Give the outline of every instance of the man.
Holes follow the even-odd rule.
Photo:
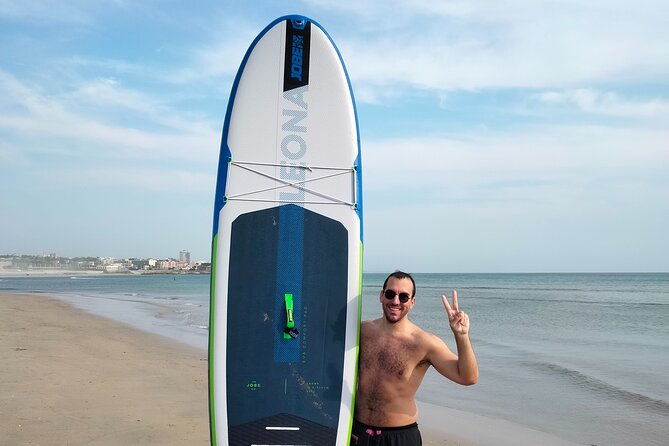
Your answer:
[[[408,314],[415,304],[415,283],[411,275],[398,270],[387,277],[379,297],[384,315],[376,320],[363,321],[361,325],[358,388],[356,396],[354,419],[351,441],[351,446],[380,445],[397,446],[422,444],[417,425],[417,408],[414,396],[429,367],[433,366],[441,375],[459,384],[472,385],[478,381],[478,365],[468,336],[469,326],[469,317],[459,309],[456,290],[453,290],[452,306],[446,297],[441,296],[451,329],[454,333],[458,354],[454,354],[440,338],[423,330],[409,320]]]

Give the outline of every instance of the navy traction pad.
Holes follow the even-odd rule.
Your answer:
[[[307,440],[313,444],[326,445],[335,444],[341,400],[346,323],[348,269],[348,237],[346,228],[339,222],[293,204],[289,204],[238,216],[232,225],[228,290],[227,339],[227,402],[230,445],[273,442],[280,438],[288,444]],[[287,292],[293,295],[295,327],[300,331],[296,339],[284,339],[286,316],[284,296]],[[277,431],[260,428],[259,420],[277,418],[298,424],[296,430]],[[314,444],[314,436],[305,437],[307,432],[318,433],[319,440]]]

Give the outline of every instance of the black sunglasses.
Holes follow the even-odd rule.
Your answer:
[[[394,291],[389,289],[385,289],[384,294],[385,298],[392,300],[394,299],[396,295],[399,296],[399,299],[401,303],[405,303],[411,298],[409,294],[405,292],[397,293]]]

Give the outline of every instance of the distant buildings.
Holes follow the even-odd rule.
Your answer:
[[[159,260],[154,258],[144,259],[133,258],[125,259],[117,259],[109,257],[78,257],[74,258],[60,257],[53,253],[38,256],[9,254],[10,255],[0,255],[0,268],[9,269],[25,271],[46,271],[51,270],[74,271],[98,271],[108,273],[129,273],[133,272],[156,273],[167,272],[178,273],[211,273],[211,263],[202,261],[192,262],[190,252],[182,249],[179,254],[179,260],[171,258]]]
[[[180,250],[179,261],[182,263],[186,264],[190,264],[190,252],[186,250],[182,250],[181,252]]]

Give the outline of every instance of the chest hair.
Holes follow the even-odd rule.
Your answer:
[[[361,363],[362,367],[368,370],[376,370],[378,375],[388,377],[393,376],[401,379],[405,374],[424,362],[420,351],[419,344],[416,340],[410,337],[392,337],[380,338],[377,336],[370,336],[367,340],[365,350],[361,352]]]

